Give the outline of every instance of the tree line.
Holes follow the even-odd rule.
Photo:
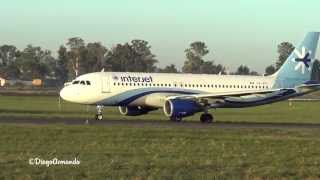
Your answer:
[[[20,50],[13,45],[4,45],[0,46],[0,77],[11,79],[31,80],[36,78],[43,79],[54,79],[62,83],[61,84],[82,74],[98,71],[105,69],[105,71],[144,72],[177,73],[179,72],[174,64],[170,64],[163,68],[156,67],[158,60],[151,50],[151,47],[147,41],[138,39],[125,43],[115,45],[109,49],[99,42],[91,42],[87,43],[81,38],[77,37],[69,38],[65,45],[61,45],[57,51],[57,57],[53,56],[51,51],[38,46],[29,45],[25,48]],[[226,67],[221,64],[217,64],[212,60],[206,60],[205,56],[209,54],[209,50],[205,43],[200,41],[196,41],[191,43],[188,48],[184,50],[185,56],[185,60],[182,69],[183,73],[229,74],[246,75],[258,75],[257,71],[251,70],[247,65],[240,65],[235,72],[227,72]],[[278,58],[273,65],[266,67],[265,72],[266,75],[273,74],[283,63],[294,49],[294,46],[288,42],[284,42],[278,45]],[[319,61],[316,61],[313,75],[314,79],[319,80]]]

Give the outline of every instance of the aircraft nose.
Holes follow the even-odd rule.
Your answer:
[[[71,101],[71,97],[72,93],[71,95],[67,87],[64,87],[60,92],[60,97],[65,100],[67,101]]]

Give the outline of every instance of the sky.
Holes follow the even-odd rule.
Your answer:
[[[51,50],[55,54],[60,45],[65,44],[70,37],[80,37],[87,42],[102,42],[108,49],[118,43],[124,43],[136,39],[147,40],[152,47],[152,51],[159,61],[158,66],[163,67],[170,64],[174,64],[181,69],[185,58],[184,50],[194,41],[204,41],[210,51],[204,60],[213,60],[226,66],[229,71],[233,71],[239,66],[243,64],[258,72],[263,73],[266,66],[274,64],[277,58],[277,45],[284,41],[292,42],[295,46],[301,41],[308,31],[320,31],[320,0],[226,0],[220,1],[208,0],[108,0],[11,0],[2,2],[0,8],[0,44],[12,44],[21,49],[25,48],[28,43]],[[320,52],[318,47],[318,58]]]

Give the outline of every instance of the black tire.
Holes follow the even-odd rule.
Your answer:
[[[95,117],[96,120],[102,120],[103,119],[103,115],[101,114],[97,114]]]
[[[203,113],[205,114],[201,114],[200,119],[201,122],[204,123],[212,123],[213,121],[213,116],[211,114]]]
[[[182,120],[182,118],[180,117],[170,117],[170,120],[174,122],[181,122]]]

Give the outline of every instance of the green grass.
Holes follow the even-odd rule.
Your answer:
[[[217,121],[248,122],[273,122],[296,123],[320,123],[320,110],[319,112],[320,102],[293,102],[293,106],[288,106],[288,101],[250,108],[228,109],[223,109],[211,110]],[[90,118],[94,117],[96,107],[74,104],[62,101],[60,107],[58,97],[42,96],[0,96],[0,117],[8,116],[13,117],[27,117],[50,118]],[[104,120],[113,119],[130,119],[153,120],[168,120],[168,118],[164,116],[162,109],[152,112],[147,115],[131,117],[120,116],[116,107],[106,107],[104,110]],[[194,116],[184,118],[189,121],[198,121],[200,112]]]
[[[134,127],[127,125],[100,126],[96,125],[26,125],[0,124],[0,179],[105,179],[109,177],[116,179],[123,178],[152,179],[161,177],[165,179],[207,179],[213,176],[231,178],[259,179],[269,177],[284,177],[288,179],[315,179],[320,178],[320,131],[316,129],[264,129],[260,128],[242,129],[220,129],[214,126],[199,128],[172,126],[174,127],[155,127],[151,126],[139,127]],[[218,121],[227,121],[295,123],[319,123],[319,102],[295,102],[290,108],[287,101],[270,105],[241,109],[222,109],[212,110]],[[20,117],[35,118],[85,118],[94,116],[94,107],[89,108],[86,113],[86,106],[62,102],[60,110],[58,103],[58,98],[42,96],[27,97],[19,96],[0,96],[0,118]],[[32,166],[28,164],[29,159],[37,157],[49,160],[54,158],[70,160],[76,157],[82,162],[79,166],[69,166],[65,165],[48,167],[42,166]],[[116,108],[106,108],[104,112],[105,120],[112,119],[134,119],[167,121],[161,110],[153,112],[145,116],[131,117],[120,116]],[[189,121],[198,121],[198,114],[185,119]]]
[[[315,179],[320,177],[320,131],[316,129],[293,129],[289,130],[265,129],[221,129],[214,127],[197,129],[177,127],[165,128],[154,127],[104,126],[77,126],[55,125],[40,126],[32,125],[0,125],[0,179],[10,178],[19,179],[105,179],[110,176],[117,180],[121,177],[136,177],[136,179],[151,177],[160,177],[170,179],[192,179],[208,178],[214,176],[229,178],[233,177],[251,178],[280,177],[303,179],[308,178]],[[60,159],[73,159],[77,157],[82,163],[77,166],[70,166],[64,165],[47,167],[43,166],[32,166],[28,164],[28,159],[37,157],[48,160],[56,157]]]

